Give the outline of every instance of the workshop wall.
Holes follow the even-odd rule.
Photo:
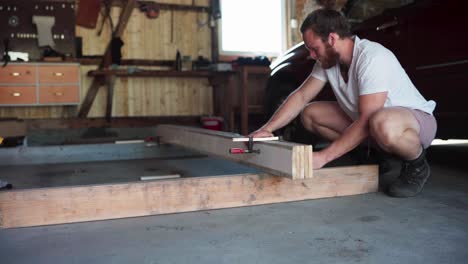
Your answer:
[[[122,38],[125,44],[122,48],[122,59],[175,60],[177,48],[184,55],[189,55],[195,60],[199,55],[211,59],[211,33],[208,23],[209,16],[205,13],[199,13],[192,11],[177,11],[161,10],[158,19],[149,19],[136,8],[133,12]],[[204,115],[213,113],[212,96],[212,89],[206,78],[118,78],[115,85],[113,108],[112,112],[114,117],[133,116],[189,115]],[[12,117],[21,118],[61,118],[76,117],[79,109],[77,106],[37,106],[33,107],[0,107],[0,118]],[[100,16],[96,29],[89,29],[78,26],[76,28],[76,36],[83,38],[83,55],[102,55],[110,38],[110,28],[107,21],[100,36],[96,35],[102,20]],[[106,90],[103,86],[99,91],[90,111],[88,117],[104,117],[106,104]],[[92,79],[86,76],[88,71],[98,67],[83,65],[81,69],[81,101],[84,99]],[[203,6],[209,6],[209,0],[167,0],[162,2],[176,4],[193,4]],[[115,25],[117,23],[121,7],[112,7],[112,16]]]
[[[199,55],[211,59],[211,32],[207,23],[209,18],[208,14],[189,11],[169,11],[161,10],[158,19],[148,19],[142,11],[134,10],[122,38],[125,44],[122,48],[122,58],[133,59],[174,60],[178,48],[183,55],[188,55],[195,60]],[[212,94],[212,89],[207,79],[199,78],[118,78],[114,89],[113,116],[148,116],[171,115],[204,115],[213,113]],[[83,37],[83,55],[94,55],[103,53],[110,38],[110,28],[107,23],[100,37],[96,37],[98,29],[92,30],[77,26],[77,36]],[[101,89],[98,94],[88,115],[90,117],[100,117],[105,116],[106,99],[106,89]],[[82,66],[82,86],[81,95],[83,99],[86,94],[92,79],[86,76],[87,72],[96,67]],[[117,22],[120,12],[120,8],[116,7],[112,9],[112,20]],[[163,2],[177,4],[192,4],[192,0],[172,0]],[[209,0],[197,0],[194,4],[204,6],[209,6]],[[97,24],[101,24],[101,16]]]

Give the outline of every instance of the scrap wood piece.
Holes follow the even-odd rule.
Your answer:
[[[160,137],[161,141],[181,146],[226,159],[258,168],[275,175],[287,177],[293,179],[304,179],[313,177],[312,162],[312,146],[280,141],[276,141],[256,142],[253,148],[256,150],[260,150],[260,154],[254,153],[235,155],[229,153],[229,149],[234,148],[241,148],[245,147],[245,142],[233,142],[233,138],[237,138],[238,134],[210,130],[190,127],[171,125],[158,125],[155,129],[156,135]]]
[[[352,195],[376,192],[378,187],[378,169],[376,165],[357,166],[329,168],[317,170],[316,177],[309,179],[297,180],[266,174],[245,174],[169,179],[154,181],[145,181],[99,185],[43,188],[3,191],[0,192],[0,228],[22,227],[101,220],[205,210],[307,200],[311,199]]]

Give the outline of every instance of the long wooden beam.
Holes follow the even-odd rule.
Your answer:
[[[254,149],[261,150],[259,154],[255,153],[247,154],[229,154],[229,148],[246,148],[245,143],[241,142],[233,142],[233,138],[240,137],[236,134],[209,130],[189,127],[170,125],[158,125],[155,129],[155,134],[161,137],[161,141],[178,145],[205,153],[258,168],[275,175],[287,177],[293,179],[305,179],[313,177],[312,162],[312,146],[280,141],[260,142],[254,144]]]
[[[0,191],[0,228],[8,228],[70,223],[173,213],[246,206],[285,202],[377,192],[378,180],[377,166],[371,165],[361,166],[329,168],[316,171],[316,177],[310,179],[294,180],[278,176],[263,174],[248,174],[221,176],[199,177],[100,185],[48,188]]]

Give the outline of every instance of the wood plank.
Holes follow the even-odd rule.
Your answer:
[[[377,191],[378,183],[378,170],[376,165],[359,166],[323,169],[317,171],[317,177],[294,181],[287,178],[265,174],[247,174],[223,176],[186,178],[116,184],[19,190],[0,191],[0,227],[7,228],[69,223],[174,213],[276,203],[368,193]]]
[[[125,128],[132,127],[150,127],[159,124],[167,124],[190,125],[194,126],[200,124],[200,116],[161,116],[159,117],[115,117],[109,122],[103,118],[93,118],[81,119],[77,118],[59,119],[25,119],[24,122],[26,123],[28,131],[39,129],[67,129],[97,127],[97,128],[108,127],[121,127]]]
[[[158,146],[156,145],[143,143],[123,144],[106,143],[104,144],[64,145],[54,146],[24,147],[4,148],[0,151],[0,166],[22,165],[45,164],[73,163],[82,162],[91,162],[115,160],[130,160],[141,159],[164,158],[200,157],[200,152],[192,152],[182,148],[178,147],[163,145]]]
[[[113,101],[114,89],[116,78],[115,76],[108,76],[107,78],[106,76],[107,92],[107,96],[106,115],[106,119],[109,123],[112,117],[112,111]]]
[[[311,161],[312,146],[279,141],[257,142],[254,146],[255,150],[260,150],[260,154],[253,153],[249,154],[229,154],[229,149],[234,148],[245,148],[245,143],[241,142],[233,142],[233,138],[239,137],[238,134],[188,127],[168,125],[160,125],[155,128],[155,134],[161,137],[161,141],[173,144],[179,145],[205,153],[258,168],[273,174],[295,179],[313,178],[313,170],[304,164]]]
[[[129,72],[126,70],[118,70],[104,69],[102,70],[94,70],[88,72],[88,76],[107,76],[130,77],[171,77],[184,78],[182,77],[189,78],[205,78],[212,77],[216,75],[221,75],[232,74],[232,72],[223,72],[217,73],[219,72],[205,71],[185,71],[163,70],[142,70],[133,72]]]

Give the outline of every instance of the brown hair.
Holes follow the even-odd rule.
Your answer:
[[[302,24],[300,29],[302,34],[309,29],[313,30],[323,41],[327,40],[330,33],[334,32],[338,34],[341,38],[351,36],[350,26],[346,18],[339,12],[335,10],[329,9],[319,9],[310,13],[305,19]]]

